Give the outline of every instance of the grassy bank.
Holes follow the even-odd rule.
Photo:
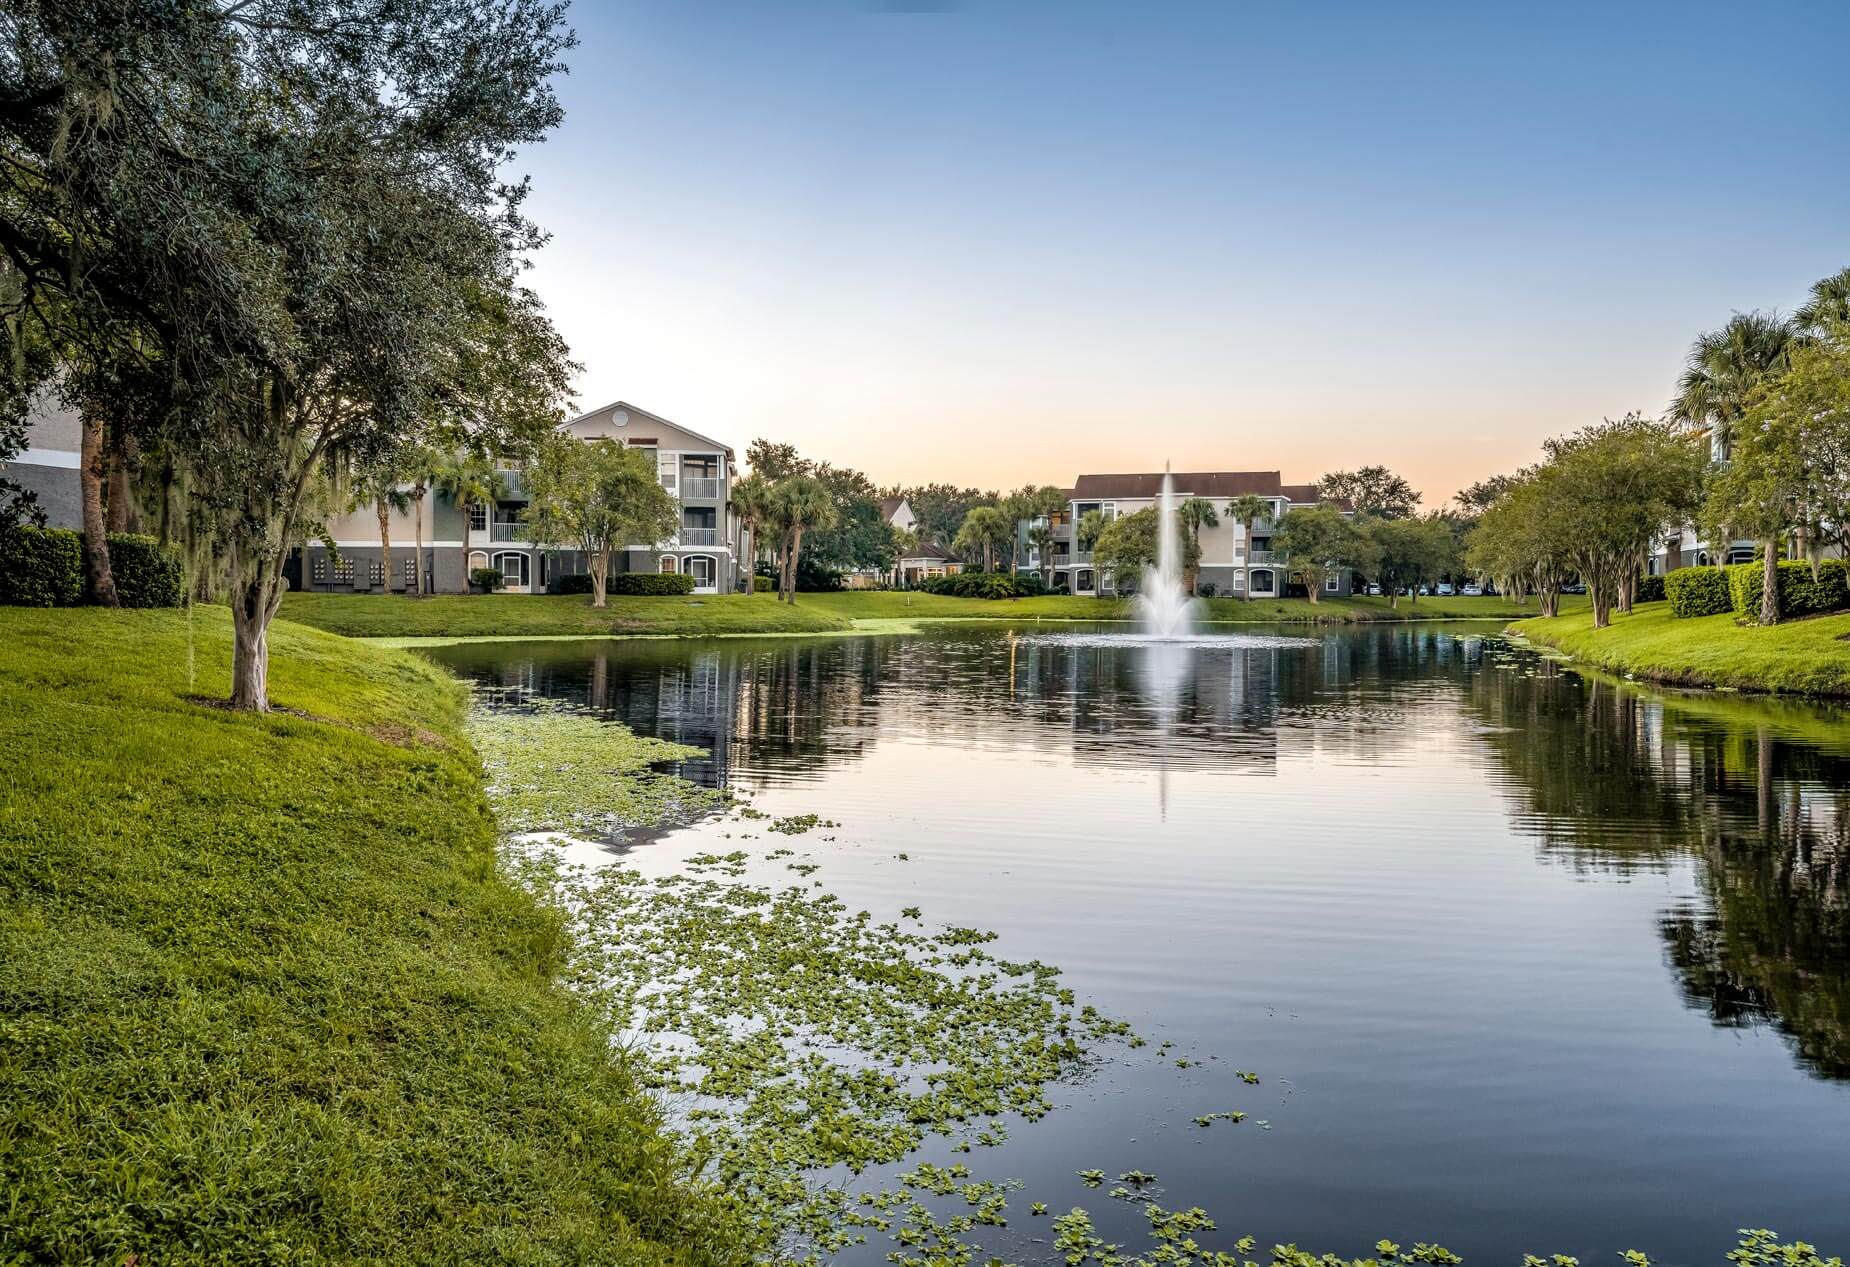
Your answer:
[[[1512,624],[1512,632],[1567,653],[1593,666],[1669,684],[1832,696],[1850,695],[1850,614],[1798,620],[1767,628],[1737,625],[1732,613],[1684,620],[1673,617],[1666,602],[1640,605],[1630,616],[1615,614],[1610,628],[1594,630],[1590,611]]]
[[[321,718],[240,716],[189,700],[226,692],[230,631],[225,613],[0,610],[0,910],[0,1261],[206,1263],[274,1261],[735,1263],[745,1257],[715,1204],[686,1187],[657,1130],[657,1116],[597,1026],[549,977],[563,950],[559,921],[499,876],[479,767],[461,734],[461,688],[421,661],[282,624],[272,633],[272,694],[279,705]]]
[[[440,595],[414,599],[402,596],[293,593],[285,596],[281,617],[350,637],[625,636],[657,634],[702,635],[745,633],[825,632],[849,628],[849,622],[814,607],[782,604],[769,594],[686,597],[609,596],[607,609],[593,609],[589,595]]]
[[[677,635],[700,636],[771,633],[823,633],[850,630],[856,622],[936,619],[1109,620],[1130,618],[1132,605],[1125,600],[1067,596],[992,601],[903,592],[858,591],[829,594],[802,594],[794,606],[776,602],[772,595],[680,597],[610,597],[607,610],[592,609],[588,596],[517,595],[435,596],[422,599],[377,595],[290,594],[284,598],[283,618],[352,637],[433,638]],[[1209,621],[1249,623],[1306,622],[1348,623],[1385,620],[1512,619],[1534,611],[1502,598],[1429,598],[1392,607],[1384,598],[1357,597],[1312,603],[1304,599],[1248,600],[1221,598],[1202,600]]]

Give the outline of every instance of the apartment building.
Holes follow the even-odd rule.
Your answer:
[[[413,548],[416,512],[391,511],[392,576],[385,576],[377,514],[370,506],[342,516],[328,526],[336,550],[331,554],[323,543],[311,543],[298,558],[292,581],[307,591],[400,592],[413,588],[417,569],[422,567],[427,593],[465,593],[473,570],[492,567],[502,573],[502,592],[540,593],[556,587],[559,577],[589,570],[582,552],[547,548],[532,540],[527,525],[528,498],[519,462],[502,463],[503,495],[491,504],[471,504],[466,520],[463,509],[434,491],[425,495],[422,511],[424,541],[421,554]],[[630,543],[612,557],[611,572],[677,572],[693,577],[695,593],[729,593],[750,585],[750,541],[731,506],[730,489],[738,471],[732,446],[619,400],[563,423],[560,432],[581,440],[615,442],[653,455],[661,484],[679,500],[679,527],[664,542]]]
[[[1322,499],[1315,484],[1284,484],[1278,471],[1173,472],[1177,502],[1196,495],[1212,502],[1220,518],[1219,525],[1202,529],[1199,584],[1231,596],[1272,597],[1284,594],[1288,581],[1289,558],[1271,547],[1276,522],[1292,509],[1319,504]],[[1055,537],[1045,567],[1037,550],[1026,550],[1024,570],[1048,572],[1055,587],[1065,586],[1078,595],[1111,591],[1114,579],[1097,569],[1089,544],[1078,540],[1078,526],[1089,512],[1097,512],[1105,522],[1158,504],[1164,473],[1149,473],[1080,475],[1070,491],[1066,508],[1050,518]],[[1268,510],[1248,527],[1226,512],[1230,501],[1250,495],[1264,500]],[[1351,592],[1352,578],[1347,571],[1325,583],[1325,593],[1339,596]]]

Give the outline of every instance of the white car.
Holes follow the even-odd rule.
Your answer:
[[[1437,594],[1440,596],[1452,596],[1455,592],[1452,583],[1440,583],[1437,588]]]
[[[1483,592],[1481,585],[1471,584],[1463,587],[1460,593],[1464,596],[1482,596]]]

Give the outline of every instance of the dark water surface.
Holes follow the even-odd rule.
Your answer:
[[[1225,1232],[1360,1255],[1379,1237],[1434,1240],[1482,1262],[1561,1250],[1598,1264],[1633,1246],[1667,1262],[1718,1262],[1737,1228],[1764,1226],[1850,1253],[1850,719],[1840,710],[1743,698],[1652,693],[1582,675],[1460,625],[1381,627],[1167,648],[967,624],[920,635],[816,640],[490,644],[435,649],[429,654],[467,676],[597,705],[641,732],[710,749],[681,774],[739,788],[771,814],[821,813],[840,830],[746,842],[812,851],[831,890],[886,919],[915,904],[929,921],[997,929],[997,954],[1058,963],[1081,996],[1203,1064],[1113,1062],[1055,1098],[1070,1106],[970,1159],[982,1176],[1024,1178],[1009,1234],[1052,1234],[1026,1203],[1089,1207],[1106,1238],[1141,1245],[1142,1212],[1079,1184],[1078,1168],[1155,1173],[1165,1208],[1206,1207]],[[670,869],[691,852],[740,847],[706,823],[627,850],[627,862]],[[1192,1117],[1230,1107],[1250,1113],[1244,1124],[1197,1129]]]

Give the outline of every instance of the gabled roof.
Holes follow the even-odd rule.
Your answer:
[[[956,562],[961,562],[959,556],[932,542],[922,539],[912,548],[901,552],[901,557],[906,560],[920,559]]]
[[[879,503],[882,520],[890,521],[901,507],[907,505],[907,499],[902,496],[881,498]]]
[[[736,461],[734,451],[730,445],[698,432],[684,425],[622,400],[617,400],[579,415],[559,425],[556,429],[563,431],[609,410],[618,409],[679,430],[694,438],[724,451],[729,461]]]
[[[1279,471],[1248,471],[1244,472],[1172,472],[1175,489],[1182,494],[1218,498],[1236,497],[1241,495],[1284,496]],[[1081,501],[1118,498],[1153,499],[1160,495],[1163,473],[1151,473],[1082,475],[1077,478],[1070,499]]]
[[[1295,504],[1327,504],[1348,512],[1353,508],[1348,499],[1322,497],[1317,484],[1283,485],[1281,489],[1282,494]]]

